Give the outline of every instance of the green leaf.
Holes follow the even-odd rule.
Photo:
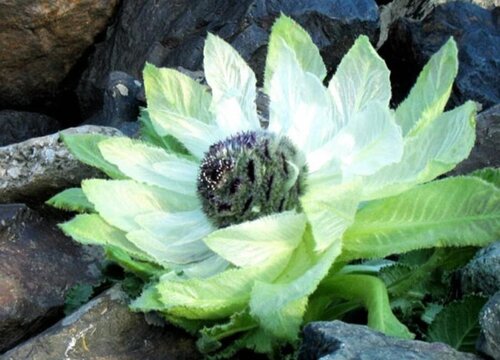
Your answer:
[[[259,320],[261,327],[278,338],[290,341],[296,341],[306,308],[308,298],[316,289],[319,283],[327,274],[334,260],[340,252],[340,242],[336,242],[321,253],[314,253],[314,243],[310,231],[306,231],[304,239],[291,257],[289,264],[279,277],[271,283],[264,280],[257,281],[253,289],[250,301],[251,315]]]
[[[423,69],[409,95],[396,109],[396,116],[397,122],[401,125],[404,135],[411,136],[415,135],[441,114],[448,100],[458,69],[457,47],[454,40],[451,37],[442,47],[438,52],[433,55]]]
[[[207,323],[211,323],[210,321],[194,320],[181,317],[177,317],[166,313],[160,314],[170,323],[175,326],[180,327],[193,336],[198,335],[199,331],[207,325]]]
[[[479,178],[492,184],[499,189],[500,185],[500,171],[498,168],[486,167],[488,168],[479,169],[467,175],[472,176],[474,176]]]
[[[332,294],[331,295],[349,300],[356,299],[361,300],[368,311],[368,326],[391,336],[395,336],[407,339],[411,339],[415,336],[393,315],[390,305],[386,287],[382,281],[376,277],[368,275],[335,275],[329,277],[322,281],[316,295],[321,295]]]
[[[98,146],[102,155],[106,160],[115,165],[125,174],[129,177],[137,181],[156,186],[172,191],[183,194],[194,194],[196,191],[196,182],[199,170],[198,164],[193,161],[169,153],[161,148],[152,146],[138,141],[127,138],[112,138],[105,141],[100,142]]]
[[[270,359],[281,358],[280,356],[274,356],[274,351],[279,344],[274,337],[261,329],[257,328],[248,332],[230,343],[224,349],[220,350],[213,354],[207,356],[207,360],[232,359],[236,358],[236,353],[244,349],[248,349],[257,353],[267,354]]]
[[[290,211],[259,218],[259,219],[220,229],[207,236],[204,240],[208,247],[212,250],[235,265],[243,268],[251,266],[255,266],[266,262],[273,258],[289,256],[302,239],[306,222],[304,215]]]
[[[388,108],[391,95],[390,73],[384,61],[377,53],[366,36],[359,36],[348,52],[343,58],[340,63],[335,74],[332,78],[328,87],[331,94],[339,117],[336,121],[343,125],[348,124],[354,114],[362,111],[373,102],[379,102],[384,108]]]
[[[310,73],[314,75],[322,82],[326,75],[326,69],[318,49],[307,32],[291,18],[282,14],[275,22],[272,28],[269,40],[264,77],[264,91],[269,94],[270,82],[277,68],[282,65],[282,45],[285,44],[292,50],[302,70]]]
[[[440,304],[435,303],[431,303],[426,306],[424,313],[421,316],[422,321],[423,321],[428,324],[431,324],[435,319],[438,313],[442,311],[444,306]]]
[[[140,311],[144,312],[155,311],[161,311],[164,307],[160,299],[160,295],[156,287],[156,283],[145,286],[142,290],[140,296],[133,300],[130,304],[130,308],[134,311]]]
[[[105,251],[107,258],[116,263],[126,270],[133,273],[145,281],[149,281],[150,279],[159,277],[160,275],[168,270],[150,262],[141,261],[133,258],[125,251],[117,247],[111,246],[106,246]]]
[[[149,257],[145,252],[138,248],[126,238],[126,236],[124,232],[108,224],[97,214],[81,214],[69,221],[61,224],[59,226],[63,231],[64,233],[80,243],[87,245],[91,245],[112,246],[126,252],[131,256],[142,260],[153,261],[153,258]]]
[[[398,194],[418,184],[430,181],[454,168],[457,163],[467,158],[474,144],[475,134],[475,117],[476,108],[474,102],[466,102],[465,104],[442,114],[429,123],[414,136],[405,138],[404,143],[403,156],[400,162],[385,167],[369,177],[365,178],[363,199],[376,199]]]
[[[344,234],[342,260],[349,260],[363,258],[380,258],[390,255],[428,247],[482,246],[498,239],[500,226],[500,191],[492,185],[474,177],[457,177],[434,182],[416,187],[397,196],[367,203],[357,214],[354,223]]]
[[[110,177],[114,179],[123,179],[127,177],[120,172],[116,166],[106,161],[102,156],[98,147],[98,144],[102,141],[112,137],[99,134],[60,134],[61,138],[72,154],[80,161],[88,165],[98,168]]]
[[[94,290],[94,286],[87,284],[76,284],[69,289],[65,296],[64,310],[64,314],[68,315],[72,313],[83,305],[89,301],[93,294]]]
[[[239,333],[251,330],[258,327],[258,323],[251,317],[247,309],[235,313],[230,317],[228,322],[214,325],[210,327],[206,327],[200,331],[201,336],[197,342],[197,348],[203,353],[210,353],[222,347],[221,340]]]
[[[160,69],[150,64],[146,64],[143,73],[145,91],[148,104],[147,110],[156,133],[162,136],[170,135],[181,141],[191,154],[201,159],[208,147],[220,139],[212,114],[208,111],[211,103],[211,96],[207,88],[189,77],[175,70],[164,68]]]
[[[380,270],[379,276],[384,282],[389,292],[392,296],[397,295],[401,295],[401,292],[397,291],[395,292],[391,292],[391,287],[394,287],[401,283],[401,281],[405,280],[411,277],[414,272],[418,271],[418,267],[405,264],[401,263],[396,263],[393,265],[384,267]]]
[[[140,135],[142,140],[153,145],[160,147],[171,153],[176,154],[180,156],[189,156],[188,150],[183,146],[181,142],[174,137],[170,135],[161,136],[156,132],[152,123],[149,115],[147,109],[141,108],[141,114],[139,120],[141,126],[140,131]]]
[[[460,351],[471,352],[475,352],[475,344],[480,332],[480,328],[478,316],[480,311],[486,302],[486,298],[475,296],[469,296],[460,301],[449,304],[440,312],[436,316],[429,328],[427,336],[427,340],[431,342],[442,342],[447,344]]]
[[[55,195],[45,202],[47,204],[59,209],[84,213],[87,212],[94,212],[94,206],[90,203],[81,189],[82,188],[69,188]]]
[[[142,292],[143,288],[145,284],[144,280],[137,276],[131,273],[126,273],[124,277],[121,281],[120,288],[131,298],[135,298],[139,296]]]
[[[255,98],[256,100],[256,79],[253,71],[233,47],[217,36],[209,33],[205,42],[204,51],[204,69],[207,82],[212,91],[212,99],[211,110],[216,113],[215,119],[218,125],[218,131],[224,135],[224,137],[234,135],[235,133],[252,130],[260,130],[260,123],[257,116]]]
[[[139,215],[143,215],[156,212],[168,212],[187,211],[192,210],[198,207],[198,200],[194,194],[190,196],[143,184],[130,180],[117,180],[113,181],[96,179],[82,181],[82,189],[90,202],[94,204],[95,208],[103,219],[110,224],[124,231],[128,232],[142,228],[135,218]]]

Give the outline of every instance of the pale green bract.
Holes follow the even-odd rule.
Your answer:
[[[301,199],[301,211],[285,211],[217,230],[204,213],[196,189],[200,162],[211,145],[237,133],[262,129],[256,110],[256,79],[252,70],[231,46],[215,35],[208,35],[204,50],[204,68],[209,88],[176,71],[147,64],[143,74],[148,107],[142,113],[144,141],[96,136],[64,136],[64,141],[77,158],[106,172],[112,180],[84,180],[81,189],[67,190],[48,201],[54,206],[84,213],[61,225],[64,232],[83,244],[104,245],[110,258],[147,281],[143,294],[131,303],[135,311],[157,311],[169,321],[201,335],[199,349],[229,357],[242,347],[269,353],[283,342],[296,343],[305,312],[319,314],[308,301],[331,290],[331,299],[358,299],[369,311],[369,325],[392,335],[409,338],[413,334],[392,314],[384,284],[370,275],[336,274],[350,260],[380,257],[426,247],[485,245],[499,236],[499,188],[487,179],[498,179],[498,172],[423,184],[446,172],[468,156],[475,139],[475,106],[472,101],[443,113],[458,66],[456,44],[451,38],[428,62],[407,99],[395,110],[388,108],[391,95],[389,71],[366,37],[360,35],[325,88],[326,67],[309,35],[291,19],[282,15],[272,28],[265,71],[264,90],[270,99],[268,132],[288,137],[304,156],[308,168],[306,190]],[[231,343],[222,343],[226,336],[236,336]]]

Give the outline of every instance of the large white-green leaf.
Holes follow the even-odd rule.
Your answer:
[[[204,50],[204,69],[207,82],[212,90],[212,109],[216,115],[215,117],[218,125],[218,131],[226,136],[230,136],[243,131],[260,129],[260,124],[257,116],[255,100],[256,98],[256,80],[255,75],[252,70],[234,48],[219,37],[209,33],[206,40]]]
[[[64,233],[80,243],[87,245],[91,245],[112,246],[121,249],[131,256],[142,260],[153,261],[153,259],[127,239],[124,232],[108,224],[97,214],[83,214],[77,216],[71,220],[59,225]]]
[[[127,178],[119,170],[116,166],[110,163],[103,158],[98,147],[98,144],[103,141],[111,137],[100,134],[61,134],[61,138],[72,154],[80,161],[88,165],[98,168],[110,177],[116,179],[122,179]]]
[[[250,305],[251,314],[259,321],[261,327],[276,337],[290,341],[296,340],[299,332],[309,295],[315,291],[319,283],[326,275],[335,259],[340,252],[340,243],[334,244],[322,253],[314,253],[314,243],[311,235],[306,233],[303,241],[294,253],[287,267],[282,273],[279,278],[272,282],[261,280],[257,282],[252,290]]]
[[[309,154],[307,159],[313,159],[317,162],[321,159],[337,159],[341,166],[344,182],[356,176],[369,176],[383,167],[400,161],[403,153],[403,140],[399,126],[395,124],[392,112],[383,104],[379,102],[370,102],[363,110],[354,114],[348,124],[340,130],[331,141],[316,151]],[[317,172],[328,171],[328,161]]]
[[[474,144],[475,136],[475,106],[473,102],[467,102],[461,106],[442,114],[424,127],[414,136],[406,137],[404,141],[403,157],[400,162],[385,167],[371,176],[365,179],[363,199],[373,199],[385,197],[397,194],[420,183],[427,182],[452,169],[461,161],[467,158]]]
[[[284,42],[280,54],[280,62],[271,79],[269,92],[270,100],[270,111],[269,130],[275,133],[288,136],[294,144],[306,154],[330,140],[335,130],[335,124],[332,118],[332,111],[331,100],[326,89],[317,77],[301,69],[294,53]]]
[[[267,263],[242,269],[230,269],[211,277],[202,279],[194,278],[186,280],[162,279],[157,286],[165,311],[171,315],[184,317],[190,319],[219,319],[229,316],[235,312],[240,311],[247,305],[250,297],[250,292],[256,280],[271,281],[278,276],[288,262],[288,258],[280,256]]]
[[[217,127],[209,109],[211,101],[211,96],[208,89],[187,76],[175,70],[164,68],[160,69],[150,64],[146,64],[143,74],[145,90],[148,104],[147,110],[156,131],[160,136],[171,135],[181,141],[191,154],[201,159],[210,145],[219,140],[220,136],[217,132]]]
[[[458,69],[457,49],[456,44],[451,37],[442,47],[438,52],[433,55],[424,67],[410,93],[406,99],[399,105],[396,111],[396,119],[402,128],[404,135],[414,135],[429,122],[432,121],[441,114],[448,100]]]
[[[145,230],[164,239],[169,239],[170,243],[174,243],[185,239],[195,237],[200,239],[215,230],[213,226],[200,208],[190,211],[181,211],[172,213],[159,211],[136,216],[135,221]]]
[[[341,239],[344,232],[352,223],[360,200],[361,188],[361,181],[354,181],[349,183],[345,183],[340,185],[327,187],[319,186],[311,186],[307,188],[307,192],[301,199],[301,203],[308,220],[312,228],[316,246],[316,250],[321,251],[331,246],[336,242],[340,245]]]
[[[183,266],[182,271],[182,275],[188,278],[198,278],[198,279],[210,277],[222,272],[230,266],[229,262],[218,255],[214,253],[212,255],[201,261],[190,264]]]
[[[202,239],[213,231],[213,227],[200,209],[190,211],[181,211],[173,213],[162,212],[158,211],[136,216],[134,221],[140,225],[142,229],[133,231],[127,234],[127,238],[138,247],[149,254],[160,263],[175,266],[172,264],[186,264],[204,260],[213,254],[203,242]]]
[[[196,193],[196,184],[198,173],[198,167],[196,163],[185,158],[181,158],[167,152],[160,148],[126,138],[114,138],[101,142],[98,146],[104,158],[111,163],[116,165],[122,172],[131,178],[140,182],[161,187],[182,194],[192,195]]]
[[[153,212],[163,211],[168,212],[187,211],[196,209],[199,205],[199,201],[194,195],[190,196],[176,193],[156,187],[143,184],[130,180],[120,180],[112,181],[96,179],[82,181],[82,189],[88,199],[94,206],[96,210],[103,218],[106,222],[127,232],[141,228],[135,220],[136,216]]]
[[[261,218],[256,220],[242,223],[218,230],[207,237],[204,240],[208,247],[221,256],[235,265],[243,268],[258,265],[269,261],[277,257],[290,255],[301,240],[304,232],[306,220],[304,215],[293,212],[285,212]]]
[[[353,224],[344,234],[342,258],[349,260],[361,258],[378,258],[422,248],[460,246],[483,246],[498,239],[500,235],[500,190],[493,185],[475,177],[458,177],[437,181],[419,186],[396,196],[367,203],[358,213]]]
[[[347,124],[354,114],[361,111],[373,101],[380,102],[384,107],[388,107],[391,96],[390,73],[383,59],[380,58],[366,36],[360,36],[348,52],[343,58],[330,82],[328,87],[336,109],[336,115],[340,118],[336,120],[342,124]]]
[[[272,28],[268,46],[268,51],[266,61],[266,66],[264,76],[264,91],[270,93],[270,83],[277,68],[281,66],[282,44],[284,43],[293,51],[302,70],[313,74],[322,82],[326,75],[326,69],[318,49],[311,39],[310,35],[291,18],[283,15],[276,20]]]
[[[182,265],[189,264],[204,260],[213,254],[200,239],[196,237],[185,237],[173,243],[172,240],[173,234],[166,238],[160,234],[153,234],[147,231],[141,229],[128,232],[126,236],[129,241],[153,258],[158,263],[170,268],[182,269]]]

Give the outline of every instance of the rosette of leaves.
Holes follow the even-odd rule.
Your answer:
[[[204,69],[209,88],[174,70],[147,65],[143,74],[148,107],[142,112],[143,140],[86,135],[65,135],[64,141],[77,158],[104,171],[111,180],[93,179],[83,181],[80,188],[67,190],[48,201],[54,206],[82,212],[60,228],[79,243],[104,245],[109,257],[144,280],[143,293],[130,304],[134,311],[157,312],[169,321],[198,335],[200,351],[227,358],[243,347],[271,355],[281,344],[296,344],[304,319],[321,319],[337,299],[347,299],[368,309],[368,325],[391,335],[409,338],[413,336],[391,311],[386,286],[379,278],[357,269],[346,271],[344,265],[356,260],[380,258],[421,248],[484,245],[497,239],[500,213],[498,184],[480,176],[467,176],[431,181],[467,157],[475,139],[475,106],[471,101],[443,113],[457,70],[457,48],[452,38],[429,60],[407,98],[394,110],[389,108],[391,93],[388,69],[364,35],[358,38],[325,88],[326,67],[309,35],[291,19],[281,15],[272,28],[265,69],[264,90],[271,100],[268,126],[261,125],[255,108],[256,80],[253,71],[228,43],[209,33],[204,47]]]

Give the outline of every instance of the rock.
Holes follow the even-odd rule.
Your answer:
[[[467,294],[480,292],[486,295],[492,295],[499,291],[500,291],[500,240],[484,248],[477,252],[473,259],[460,271],[461,283],[462,293]]]
[[[500,291],[498,291],[485,305],[481,311],[479,318],[481,329],[480,336],[476,345],[476,349],[482,353],[492,357],[492,358],[496,360],[500,359]]]
[[[194,340],[182,331],[169,326],[164,328],[151,326],[146,323],[142,314],[132,313],[126,305],[126,295],[116,287],[110,289],[75,312],[41,334],[22,344],[1,356],[0,360],[34,359],[39,360],[68,359],[103,360],[135,360],[139,359],[156,360],[202,359],[196,349]]]
[[[8,0],[0,2],[0,63],[0,108],[38,106],[44,107],[47,102],[54,102],[60,94],[64,86],[68,84],[70,75],[78,61],[93,42],[96,35],[104,30],[119,0],[84,1],[44,0]]]
[[[347,324],[340,321],[314,322],[307,325],[303,331],[303,341],[298,360],[356,360],[360,359],[381,360],[399,360],[403,359],[422,360],[480,360],[480,358],[472,354],[462,353],[442,343],[428,343],[421,341],[414,341],[385,336],[381,333],[370,329],[366,326]]]
[[[7,146],[0,148],[0,203],[6,203],[18,201],[33,203],[39,200],[44,201],[56,191],[69,187],[79,185],[82,179],[103,176],[99,171],[81,163],[72,156],[60,140],[59,133],[43,137],[31,139],[20,143]],[[122,135],[117,129],[92,126],[83,126],[66,130],[62,133],[99,133],[109,135]]]
[[[311,34],[314,41],[319,47],[326,62],[328,70],[332,71],[358,35],[367,34],[375,43],[377,39],[379,19],[377,6],[374,0],[355,0],[347,2],[342,0],[293,1],[283,0],[244,0],[236,2],[224,0],[203,0],[195,2],[183,0],[173,2],[166,0],[148,0],[144,1],[124,0],[116,21],[108,30],[106,40],[98,45],[80,82],[77,91],[82,110],[87,117],[99,109],[108,74],[115,69],[119,69],[139,79],[146,60],[158,66],[174,67],[181,66],[193,71],[200,70],[202,66],[202,50],[207,31],[217,34],[231,43],[251,65],[261,80],[269,31],[276,17],[282,12],[293,17]]]
[[[415,82],[418,74],[431,55],[435,53],[445,42],[449,37],[453,36],[457,43],[459,51],[459,71],[454,86],[449,106],[454,107],[470,99],[480,102],[485,110],[500,102],[500,87],[498,86],[500,69],[500,34],[499,27],[495,19],[494,11],[489,11],[473,4],[462,2],[453,2],[437,6],[421,21],[405,18],[398,19],[390,28],[389,38],[381,48],[380,53],[387,63],[391,71],[393,90],[393,104],[399,103],[406,95]]]
[[[0,353],[26,337],[49,325],[61,315],[66,293],[72,286],[81,283],[93,284],[99,281],[101,275],[98,265],[101,256],[94,249],[79,246],[60,232],[53,221],[44,218],[23,204],[0,205]]]
[[[129,128],[126,123],[136,121],[139,114],[139,105],[142,103],[140,99],[144,97],[143,92],[142,84],[137,80],[131,76],[121,71],[114,71],[109,75],[105,92],[103,98],[103,110],[85,122],[86,124],[90,124],[120,128],[123,126],[126,130]]]
[[[35,113],[10,110],[0,110],[0,147],[6,145],[23,141],[35,137],[47,135],[58,131],[60,127],[57,121],[47,115]]]
[[[475,144],[468,158],[459,164],[450,174],[454,175],[466,174],[477,169],[488,167],[500,167],[500,158],[498,155],[498,149],[500,149],[500,104],[482,112],[477,116],[476,127],[476,137]]]

